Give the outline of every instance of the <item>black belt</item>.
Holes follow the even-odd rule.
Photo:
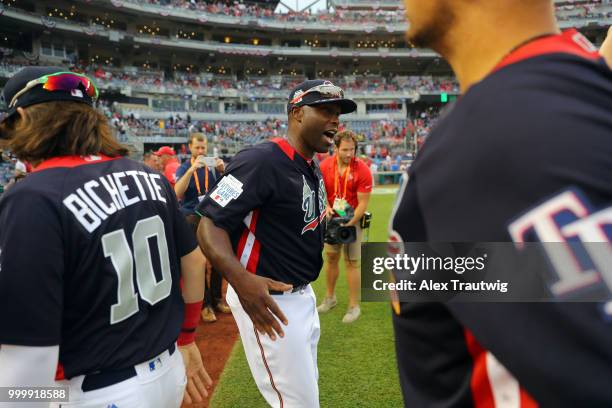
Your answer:
[[[306,289],[308,286],[308,284],[302,284],[304,285],[294,286],[293,288],[290,292],[288,291],[283,291],[269,290],[269,294],[272,295],[282,295],[286,293],[293,293]]]
[[[110,386],[136,376],[136,370],[133,366],[128,368],[116,370],[112,370],[91,374],[86,375],[81,386],[83,392],[87,392]],[[175,352],[175,344],[173,343],[168,349],[170,356]]]

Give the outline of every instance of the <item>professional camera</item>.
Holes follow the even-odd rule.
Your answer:
[[[348,206],[344,216],[333,216],[328,222],[326,232],[324,239],[325,243],[330,244],[348,244],[356,241],[357,234],[355,226],[343,226],[340,224],[344,224],[350,221],[354,215],[354,210],[352,207]]]

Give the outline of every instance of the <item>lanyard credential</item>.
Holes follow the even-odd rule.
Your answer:
[[[335,160],[334,161],[334,199],[338,198],[338,194],[337,196],[338,191],[339,177],[339,172],[337,159]],[[350,169],[351,165],[349,164],[345,170],[343,175],[344,179],[344,189],[343,194],[341,198],[344,199],[346,198],[347,189],[349,176],[350,176]]]

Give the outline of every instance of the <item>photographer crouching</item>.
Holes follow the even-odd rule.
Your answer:
[[[325,270],[327,291],[325,299],[317,308],[320,314],[327,312],[337,305],[335,293],[335,287],[339,274],[339,261],[343,252],[349,290],[349,300],[348,309],[342,320],[345,323],[353,323],[360,315],[359,298],[361,281],[360,272],[362,229],[369,227],[369,216],[366,212],[372,188],[372,175],[367,165],[356,157],[358,142],[354,132],[347,130],[336,133],[334,139],[334,155],[324,160],[320,166],[326,188],[328,200],[327,212],[328,220],[324,251],[325,259]]]

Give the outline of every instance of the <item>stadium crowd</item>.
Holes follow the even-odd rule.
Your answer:
[[[125,142],[128,136],[177,136],[186,137],[193,132],[203,133],[211,144],[211,153],[222,154],[232,147],[236,149],[254,144],[272,138],[282,136],[286,133],[286,122],[272,119],[257,121],[232,122],[228,121],[193,121],[189,114],[183,117],[179,114],[163,119],[142,119],[136,114],[123,115],[113,110],[109,103],[103,100],[98,105],[99,109],[103,110],[116,132],[119,140]],[[435,122],[440,109],[426,108],[412,112],[408,120],[355,121],[347,122],[342,126],[356,132],[360,138],[362,147],[360,153],[370,158],[378,170],[383,171],[395,169],[390,163],[390,157],[407,158],[413,154],[415,139],[419,148]],[[0,185],[6,185],[13,176],[15,161],[5,154],[4,161],[0,163]],[[179,158],[187,157],[190,152],[178,149]]]
[[[376,6],[371,10],[359,10],[355,11],[340,7],[334,9],[312,12],[308,9],[300,12],[291,11],[284,13],[275,13],[273,8],[277,6],[275,2],[254,4],[241,1],[210,2],[191,0],[146,0],[146,4],[165,8],[169,10],[176,9],[181,9],[216,15],[221,15],[240,18],[245,16],[265,20],[272,20],[281,22],[326,23],[333,25],[345,23],[352,24],[375,23],[381,24],[400,23],[405,22],[403,13],[396,10],[384,10]],[[597,8],[602,5],[610,4],[608,0],[572,0],[568,1],[557,2],[556,8],[559,19],[565,21],[586,18],[603,18],[612,16],[612,11],[600,12]],[[135,0],[125,0],[123,1],[141,4],[144,2]],[[399,3],[400,10],[404,7]]]
[[[231,76],[214,76],[210,74],[175,71],[171,76],[161,71],[153,71],[131,67],[118,68],[80,62],[68,67],[72,70],[90,75],[97,85],[102,87],[139,89],[145,92],[157,92],[161,89],[168,93],[180,95],[205,94],[214,96],[233,91],[237,95],[277,96],[285,99],[287,90],[304,80],[305,76],[265,77],[255,77],[238,80]],[[380,75],[358,76],[348,75],[329,79],[350,93],[363,93],[374,94],[386,92],[417,92],[421,94],[446,92],[451,93],[459,93],[459,86],[455,80],[449,77],[417,76],[384,76]],[[0,61],[0,74],[7,76],[17,71],[27,63],[21,58],[5,58]],[[27,61],[28,65],[45,64],[41,62]]]
[[[343,23],[357,24],[366,23],[400,23],[404,21],[403,14],[396,11],[391,11],[379,9],[375,10],[362,10],[355,12],[340,8],[333,10],[321,10],[313,13],[308,10],[300,12],[290,11],[286,13],[274,13],[275,2],[270,2],[268,7],[261,3],[257,4],[245,3],[241,1],[209,2],[190,0],[146,0],[147,4],[164,7],[170,9],[183,9],[211,14],[238,17],[246,16],[266,20],[271,20],[283,22],[314,22],[334,24]],[[135,0],[128,0],[128,2],[143,3]]]
[[[278,77],[255,77],[239,80],[229,76],[215,76],[203,73],[192,73],[175,71],[171,77],[160,71],[153,71],[131,67],[118,68],[80,62],[69,66],[72,70],[90,75],[99,86],[120,89],[129,88],[152,92],[163,88],[166,92],[188,95],[197,94],[205,94],[216,95],[226,92],[234,92],[238,95],[246,94],[260,96],[264,95],[286,97],[286,89],[290,89],[306,78],[302,76]],[[402,92],[415,91],[421,94],[446,92],[453,93],[458,93],[459,89],[457,82],[449,77],[415,76],[351,76],[329,78],[348,92],[355,93],[363,93]],[[9,75],[24,66],[24,61],[17,58],[0,60],[0,72],[5,75]],[[32,65],[37,63],[27,61]]]
[[[101,100],[98,106],[104,111],[116,130],[121,135],[129,134],[136,137],[159,136],[174,136],[185,137],[191,133],[197,132],[204,133],[211,142],[221,148],[236,147],[251,145],[267,139],[282,136],[286,130],[286,122],[276,119],[271,119],[256,121],[202,121],[192,120],[189,114],[175,114],[167,118],[151,119],[140,118],[139,113],[129,113],[124,115],[117,111],[107,101]],[[439,116],[439,107],[430,107],[415,110],[410,113],[408,120],[388,120],[356,121],[346,122],[344,126],[349,128],[360,135],[361,140],[373,146],[365,151],[368,156],[376,156],[376,148],[382,145],[391,146],[396,150],[404,152],[414,149],[409,149],[406,143],[413,143],[414,136],[420,145]]]

